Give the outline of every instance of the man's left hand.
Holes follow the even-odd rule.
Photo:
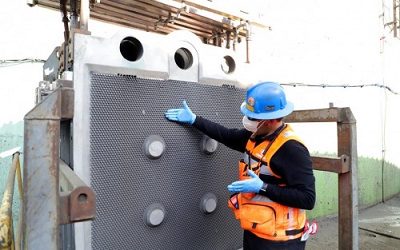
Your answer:
[[[264,184],[257,174],[255,174],[252,170],[248,170],[248,174],[249,174],[251,178],[246,180],[238,181],[232,183],[227,187],[229,191],[233,193],[237,192],[254,193],[258,193]]]

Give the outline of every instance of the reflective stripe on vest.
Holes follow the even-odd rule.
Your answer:
[[[301,209],[288,207],[272,201],[267,197],[262,195],[251,193],[241,193],[238,195],[239,209],[234,212],[236,218],[240,220],[242,229],[250,231],[259,237],[270,240],[280,241],[284,241],[301,237],[306,219],[305,211]],[[289,125],[286,125],[273,141],[264,141],[257,145],[255,141],[249,138],[243,158],[239,163],[239,180],[248,179],[247,168],[253,170],[256,174],[261,175],[263,180],[271,184],[285,185],[281,177],[272,171],[270,167],[270,161],[273,156],[283,144],[289,140],[301,141],[295,134]]]

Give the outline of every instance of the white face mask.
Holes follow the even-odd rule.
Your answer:
[[[259,123],[259,121],[253,121],[249,120],[245,115],[242,120],[243,125],[245,129],[249,131],[254,133],[255,132],[257,131]]]

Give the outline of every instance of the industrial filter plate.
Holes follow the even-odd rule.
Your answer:
[[[242,230],[227,205],[228,194],[227,185],[237,179],[237,162],[241,154],[205,136],[193,127],[169,121],[163,116],[167,109],[180,107],[185,99],[195,114],[229,127],[240,127],[242,118],[239,109],[245,93],[239,86],[236,80],[237,63],[232,51],[203,44],[195,35],[184,31],[175,32],[165,36],[133,30],[129,32],[119,33],[110,38],[100,38],[76,33],[74,40],[74,71],[75,107],[73,123],[73,159],[74,171],[96,192],[96,217],[94,221],[75,224],[75,249],[239,249],[242,245]]]

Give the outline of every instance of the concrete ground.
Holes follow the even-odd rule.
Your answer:
[[[385,250],[400,249],[400,195],[397,196],[389,200],[366,209],[361,210],[359,213],[359,249]],[[318,233],[310,237],[307,243],[306,250],[320,250],[318,249],[329,250],[334,250],[338,249],[338,221],[337,217],[317,219],[319,228]]]

